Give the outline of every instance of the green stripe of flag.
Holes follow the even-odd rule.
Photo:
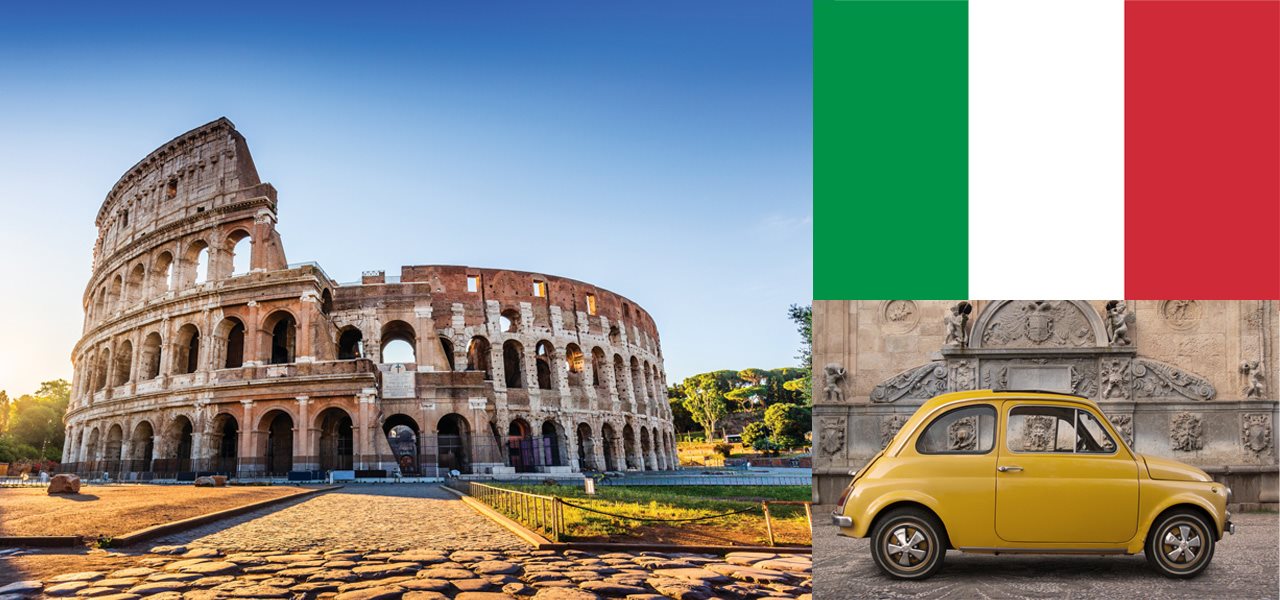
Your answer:
[[[967,180],[967,1],[922,1],[814,0],[814,290],[816,299],[947,299],[967,297],[968,261]]]

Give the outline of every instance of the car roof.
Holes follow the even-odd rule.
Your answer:
[[[964,391],[941,394],[922,403],[916,413],[921,414],[926,414],[938,407],[972,399],[995,400],[1049,400],[1076,403],[1098,409],[1096,402],[1085,397],[1068,394],[1038,390],[1000,390],[985,389],[981,390]]]

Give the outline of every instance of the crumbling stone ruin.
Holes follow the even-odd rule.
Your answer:
[[[366,470],[411,476],[437,476],[449,473],[570,472],[588,470],[666,470],[677,464],[657,329],[651,316],[629,299],[581,281],[535,273],[456,266],[405,266],[397,278],[373,270],[354,283],[335,283],[316,263],[288,263],[277,231],[277,192],[259,177],[244,137],[223,117],[163,144],[123,175],[108,194],[98,214],[93,273],[84,293],[84,333],[74,349],[73,399],[66,417],[64,465],[68,470],[127,479],[222,471],[243,477],[280,476],[301,471]]]

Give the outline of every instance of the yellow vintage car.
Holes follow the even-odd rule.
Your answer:
[[[1212,480],[1203,470],[1173,460],[1133,453],[1092,399],[1047,392],[981,390],[942,394],[923,403],[882,451],[854,474],[831,515],[842,536],[870,537],[872,558],[882,572],[898,579],[924,579],[941,569],[947,549],[990,554],[1020,553],[1135,554],[1145,551],[1150,565],[1169,577],[1193,577],[1205,569],[1223,532],[1235,533],[1227,507],[1230,489]]]

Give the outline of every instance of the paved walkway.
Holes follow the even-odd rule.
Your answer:
[[[1198,577],[1188,580],[1168,579],[1149,568],[1144,555],[1096,557],[1083,556],[1011,555],[994,556],[948,552],[943,569],[933,577],[919,582],[897,581],[881,574],[873,564],[867,539],[838,538],[835,526],[816,520],[814,535],[816,593],[819,598],[1153,598],[1276,598],[1280,591],[1280,570],[1277,563],[1277,515],[1273,513],[1236,514],[1237,535],[1228,535],[1217,545],[1210,566]]]
[[[442,550],[499,550],[528,548],[527,544],[509,531],[483,516],[438,485],[430,484],[351,485],[289,504],[282,508],[278,505],[157,540],[161,544],[215,548],[225,551],[293,551],[342,549],[352,551],[390,551],[423,548]]]

